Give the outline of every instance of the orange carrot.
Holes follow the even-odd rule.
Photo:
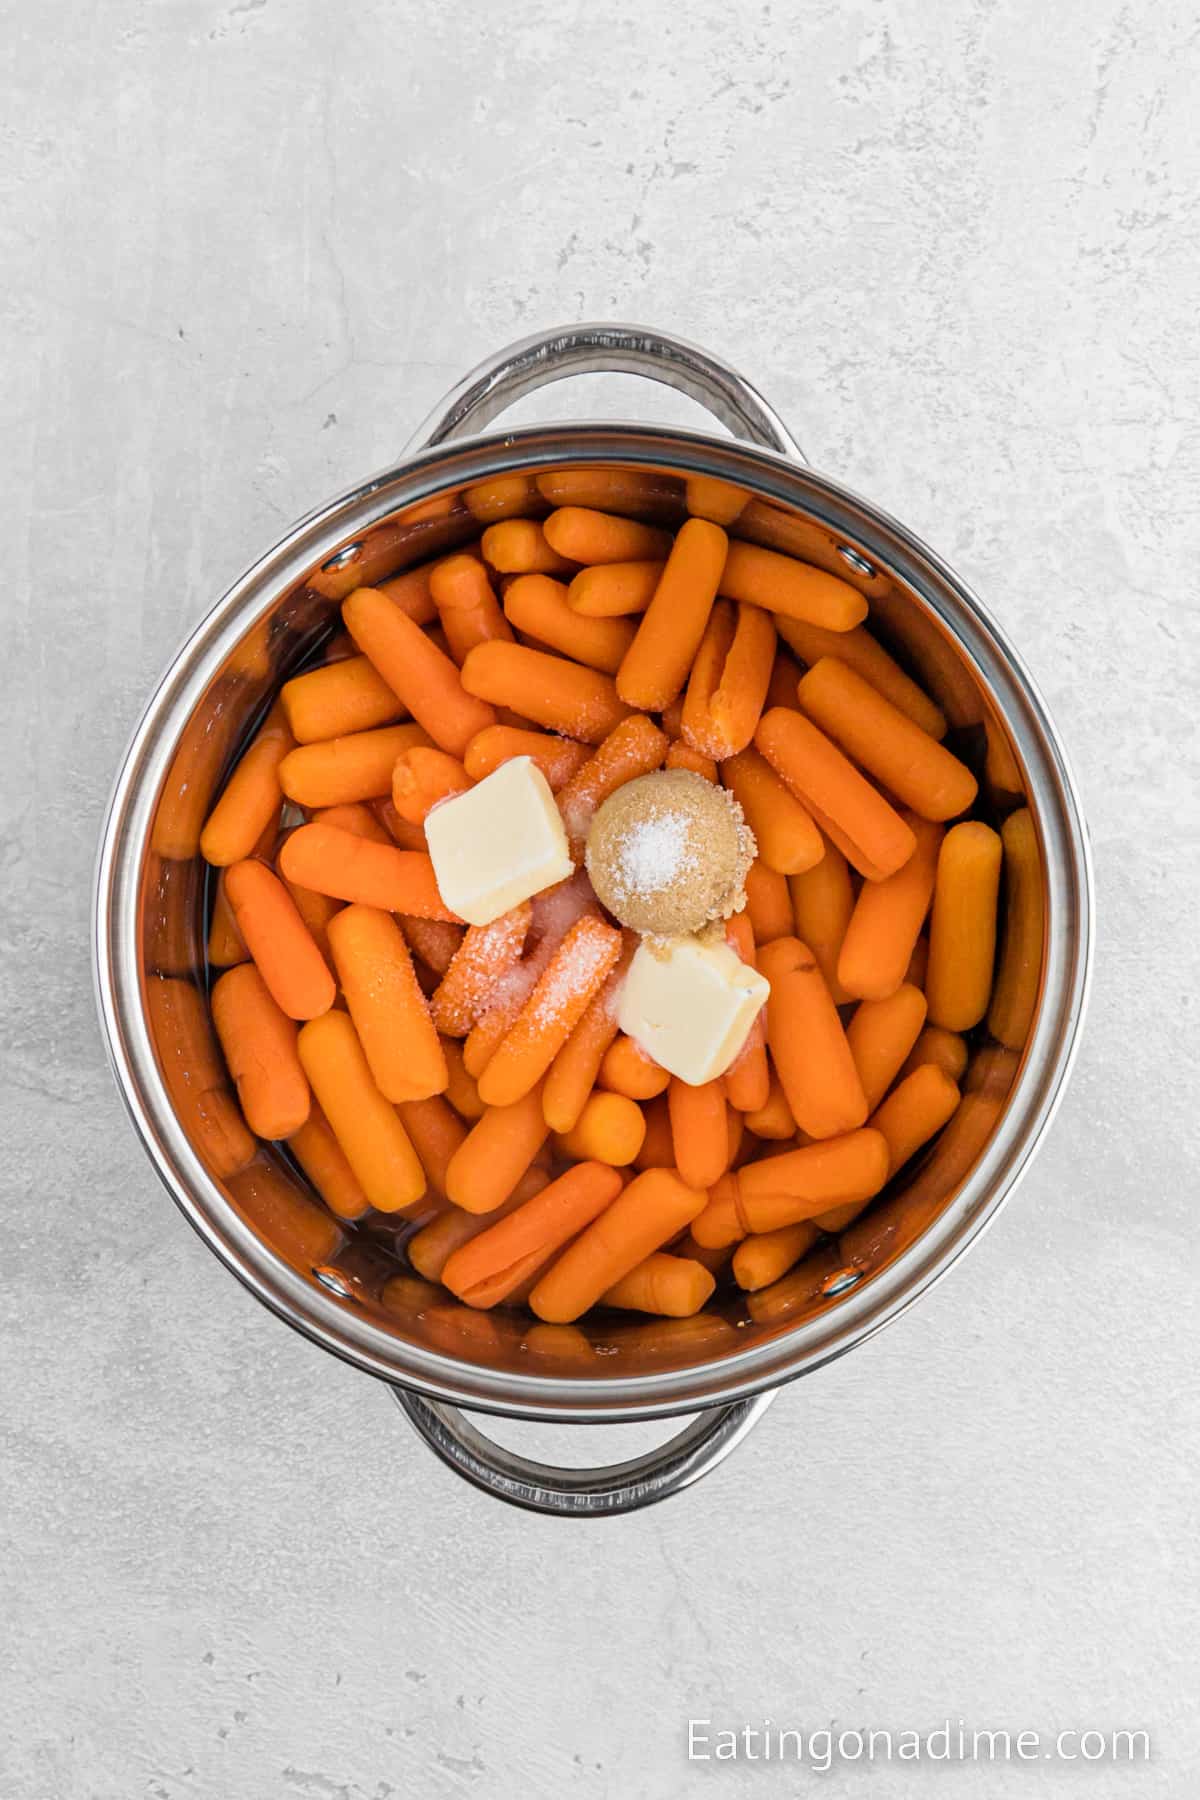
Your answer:
[[[472,649],[463,665],[462,680],[469,694],[512,708],[536,723],[590,743],[599,743],[631,709],[622,702],[611,677],[558,656],[520,645],[492,642]]]
[[[225,893],[223,874],[217,879],[207,942],[207,959],[213,967],[225,969],[248,960],[249,955]],[[166,863],[165,868],[192,866]]]
[[[768,1057],[768,1071],[769,1085],[767,1097],[761,1106],[744,1114],[747,1130],[763,1140],[786,1141],[795,1137],[797,1127],[776,1069]]]
[[[793,1116],[804,1131],[814,1138],[828,1138],[863,1125],[868,1113],[865,1095],[837,1011],[812,950],[795,938],[784,938],[759,950],[759,968],[772,985],[767,1005],[767,1041]]]
[[[511,1028],[490,1059],[478,1082],[481,1098],[489,1105],[509,1105],[538,1084],[616,963],[622,948],[622,933],[596,919],[584,917],[572,926],[555,952]]]
[[[931,917],[929,959],[926,987],[931,1022],[955,1031],[965,1031],[977,1024],[986,1012],[991,991],[995,951],[998,890],[1002,858],[1002,843],[998,834],[982,822],[970,821],[955,825],[944,837],[938,858]]]
[[[880,882],[864,882],[845,930],[837,960],[837,979],[844,993],[866,999],[883,999],[901,984],[930,905],[939,850],[944,829],[910,812],[905,817],[916,839],[916,851],[896,873]]]
[[[282,800],[279,767],[294,746],[281,709],[277,704],[234,769],[200,836],[200,853],[210,865],[223,867],[251,856],[261,836],[278,819]]]
[[[665,565],[663,561],[650,560],[600,565],[583,569],[571,579],[566,600],[572,611],[584,617],[598,618],[621,617],[643,613],[650,604]]]
[[[227,1179],[234,1208],[270,1248],[275,1255],[293,1264],[307,1278],[313,1267],[330,1263],[344,1240],[341,1226],[304,1191],[293,1173],[276,1167],[263,1156]]]
[[[316,944],[330,972],[334,972],[332,955],[328,939],[328,926],[331,919],[341,908],[342,902],[314,891],[284,878],[284,885],[306,929]]]
[[[550,544],[541,524],[532,519],[510,519],[490,526],[483,534],[482,548],[485,559],[497,571],[504,574],[541,574],[568,576],[574,572],[575,562],[558,554]]]
[[[698,1215],[706,1203],[705,1194],[687,1187],[671,1170],[653,1169],[640,1175],[573,1241],[534,1288],[529,1298],[530,1309],[540,1318],[551,1323],[569,1323],[588,1310],[605,1292]]]
[[[730,526],[739,515],[749,499],[748,493],[745,489],[715,477],[691,476],[686,481],[686,506],[691,515],[707,519],[721,526]]]
[[[829,738],[800,713],[775,707],[764,715],[754,736],[757,748],[848,857],[868,879],[879,880],[899,869],[914,852],[915,836],[896,811],[856,769]]]
[[[487,1107],[452,1158],[446,1172],[446,1195],[454,1204],[473,1214],[492,1212],[505,1201],[546,1140],[549,1130],[543,1115],[541,1089],[537,1085],[513,1104]]]
[[[378,591],[384,593],[392,603],[418,626],[429,626],[438,617],[430,586],[432,573],[436,563],[428,562],[379,583]]]
[[[609,564],[667,557],[673,544],[670,533],[647,526],[630,519],[583,507],[565,506],[551,513],[543,523],[546,540],[558,554],[576,564]]]
[[[570,739],[538,731],[495,725],[478,734],[467,747],[464,764],[467,774],[477,782],[516,756],[529,756],[545,776],[553,791],[558,792],[589,759],[591,752],[587,746]]]
[[[668,1090],[668,1106],[672,1132],[674,1163],[682,1179],[692,1188],[708,1188],[724,1173],[728,1159],[728,1132],[724,1084],[720,1079],[693,1087],[673,1077]]]
[[[504,599],[504,611],[509,623],[527,638],[587,666],[614,675],[633,640],[635,626],[621,618],[588,618],[573,611],[567,603],[567,587],[547,575],[531,574],[516,577],[508,587]]]
[[[805,1255],[820,1234],[815,1222],[806,1220],[763,1233],[756,1233],[741,1240],[735,1249],[732,1263],[734,1278],[744,1291],[756,1291],[779,1279]]]
[[[1005,904],[1005,918],[988,1021],[990,1032],[1009,1049],[1022,1049],[1029,1034],[1037,999],[1042,964],[1045,921],[1045,903],[1037,835],[1030,811],[1023,807],[1010,814],[1001,827]]]
[[[721,775],[726,786],[741,806],[756,841],[760,859],[770,868],[786,876],[818,865],[824,853],[824,842],[809,813],[758,751],[749,747],[722,763]]]
[[[330,1210],[340,1219],[355,1220],[370,1210],[370,1203],[320,1108],[313,1102],[306,1121],[288,1138],[288,1146],[300,1167]]]
[[[405,707],[365,656],[353,654],[293,678],[282,687],[280,697],[293,736],[300,745],[338,738],[391,724],[405,717]]]
[[[844,1004],[851,996],[838,977],[839,955],[854,907],[854,893],[846,860],[834,844],[826,841],[822,859],[806,871],[789,878],[795,935],[811,949],[836,1005]]]
[[[638,627],[637,634],[617,673],[617,693],[630,705],[647,711],[660,710],[679,695],[702,639],[725,562],[728,540],[723,529],[703,519],[689,519],[678,531],[653,598]]]
[[[401,818],[409,823],[422,825],[429,812],[439,803],[469,790],[474,784],[460,760],[434,747],[417,746],[401,754],[393,768],[391,790],[393,803]]]
[[[671,1080],[670,1075],[651,1059],[636,1041],[622,1034],[614,1038],[600,1063],[598,1077],[600,1085],[607,1090],[636,1101],[651,1099],[666,1092]]]
[[[768,867],[761,857],[756,857],[746,875],[745,886],[747,900],[746,911],[750,919],[756,944],[760,946],[779,937],[791,935],[794,929],[792,906],[786,876]]]
[[[605,799],[628,781],[658,769],[668,749],[668,739],[645,714],[633,714],[616,725],[589,759],[558,792],[558,806],[574,853],[580,854],[594,814]]]
[[[389,844],[392,840],[385,826],[366,803],[355,802],[314,809],[309,822],[329,826],[378,843]]]
[[[776,617],[778,633],[804,663],[811,666],[824,657],[833,656],[842,660],[930,736],[941,740],[948,725],[945,716],[920,686],[911,679],[863,625],[844,632],[835,632],[800,620]],[[798,680],[792,687],[786,703],[796,705]]]
[[[406,943],[413,956],[423,963],[433,977],[443,977],[460,947],[464,936],[464,927],[445,921],[400,915],[398,921]]]
[[[538,493],[532,478],[527,474],[497,477],[466,487],[463,492],[464,502],[474,518],[482,522],[521,516],[538,509]]]
[[[443,1097],[439,1094],[399,1103],[398,1114],[425,1172],[429,1190],[439,1199],[445,1199],[447,1169],[450,1161],[467,1137],[467,1126]]]
[[[471,1122],[481,1117],[485,1109],[484,1104],[479,1098],[476,1082],[466,1069],[463,1057],[463,1044],[458,1040],[444,1034],[441,1038],[442,1047],[447,1066],[448,1078],[446,1097],[461,1117]]]
[[[428,1281],[439,1281],[446,1263],[456,1250],[516,1210],[549,1184],[550,1176],[544,1169],[532,1165],[517,1182],[512,1192],[500,1206],[485,1214],[470,1213],[455,1205],[449,1205],[406,1242],[405,1249],[411,1263]]]
[[[329,938],[342,990],[376,1087],[393,1103],[425,1099],[444,1090],[448,1078],[445,1063],[428,1005],[417,982],[409,950],[398,924],[387,912],[360,903],[346,906],[329,923]]]
[[[147,980],[145,990],[147,1020],[153,1045],[174,1110],[198,1154],[216,1176],[223,1179],[251,1163],[259,1149],[228,1090],[204,1000],[190,981],[154,976]]]
[[[699,774],[715,786],[718,780],[718,766],[715,760],[696,751],[686,744],[678,740],[670,744],[663,766],[669,769],[682,768]]]
[[[312,1096],[296,1050],[297,1030],[295,1023],[279,1008],[254,965],[249,963],[231,969],[214,984],[211,996],[212,1017],[248,1126],[259,1136],[271,1140],[287,1138],[303,1124],[309,1111]]]
[[[372,1206],[384,1212],[408,1210],[421,1200],[427,1186],[422,1166],[395,1111],[375,1085],[350,1017],[339,1011],[332,1011],[304,1026],[299,1035],[299,1056],[317,1100],[353,1172]]]
[[[719,586],[722,596],[844,632],[861,623],[867,612],[867,602],[856,588],[841,579],[791,557],[743,541],[731,542]]]
[[[674,1168],[674,1149],[667,1098],[665,1093],[642,1105],[642,1111],[646,1126],[646,1132],[641,1149],[634,1158],[634,1167],[643,1171],[650,1168]]]
[[[926,1018],[926,1001],[920,990],[905,984],[883,1000],[864,1000],[857,1008],[845,1032],[870,1112],[879,1106],[917,1039]]]
[[[699,1243],[716,1245],[736,1241],[752,1233],[772,1231],[813,1218],[833,1206],[866,1200],[878,1192],[887,1181],[889,1164],[888,1144],[880,1132],[873,1129],[860,1129],[753,1163],[723,1177],[715,1184],[709,1204],[692,1226]]]
[[[556,1056],[547,1075],[543,1091],[543,1105],[546,1119],[552,1130],[559,1133],[569,1132],[576,1125],[604,1063],[609,1048],[617,1032],[615,999],[635,947],[632,937],[624,946],[616,964]]]
[[[429,855],[369,841],[326,825],[313,824],[300,827],[287,841],[280,854],[280,869],[288,879],[333,897],[424,918],[461,922],[441,900]]]
[[[283,758],[278,772],[284,794],[298,805],[308,808],[325,808],[341,803],[362,801],[390,793],[392,772],[396,759],[413,746],[429,742],[421,726],[409,723],[299,746]]]
[[[673,479],[625,468],[580,467],[548,470],[534,477],[539,493],[556,507],[577,506],[639,516],[674,510],[677,504],[677,484]]]
[[[797,690],[802,671],[796,659],[778,644],[763,710],[773,707],[780,706],[794,709],[797,703]]]
[[[438,746],[461,759],[472,737],[496,721],[493,709],[467,690],[453,661],[382,592],[365,588],[354,591],[343,604],[343,618],[356,643]]]
[[[882,1134],[888,1144],[890,1173],[894,1174],[947,1123],[959,1104],[960,1094],[957,1085],[939,1068],[931,1063],[918,1068],[894,1089],[873,1114],[870,1125]]]
[[[920,1066],[932,1063],[957,1084],[961,1084],[968,1062],[968,1052],[966,1042],[961,1036],[942,1027],[926,1025],[919,1034],[908,1056],[898,1072],[898,1079],[902,1080]]]
[[[573,1127],[560,1137],[560,1147],[566,1156],[579,1161],[592,1161],[623,1168],[632,1163],[642,1148],[646,1133],[646,1122],[641,1110],[635,1101],[615,1093],[596,1090],[586,1100]]]
[[[472,1238],[447,1259],[440,1278],[466,1304],[487,1308],[505,1301],[567,1243],[592,1222],[613,1202],[621,1190],[621,1179],[616,1171],[594,1162],[582,1162],[503,1218]]]
[[[283,883],[262,863],[249,860],[234,864],[224,872],[226,892],[238,929],[272,997],[290,1019],[314,1019],[331,1008],[336,993],[332,976],[319,949]]]
[[[612,1307],[678,1318],[696,1315],[711,1297],[716,1285],[712,1274],[701,1262],[656,1250],[602,1294],[600,1303]]]
[[[799,683],[798,696],[803,711],[857,763],[921,816],[933,820],[947,820],[967,810],[977,794],[977,782],[966,766],[845,663],[834,657],[820,658]]]
[[[904,976],[904,981],[919,988],[924,991],[927,977],[928,957],[928,938],[924,936],[918,938]]]
[[[155,809],[151,835],[151,850],[168,861],[187,861],[197,854],[201,833],[216,790],[216,784],[239,724],[233,707],[219,707],[190,723],[174,754]]]
[[[740,1052],[724,1075],[726,1097],[731,1107],[743,1115],[757,1110],[767,1102],[770,1089],[770,1074],[765,1046],[765,1012],[760,1012],[753,1023]],[[725,923],[725,937],[742,961],[754,969],[758,966],[752,925],[747,912],[731,916]]]
[[[464,1036],[492,1002],[499,984],[509,975],[521,956],[532,916],[531,904],[527,900],[484,926],[470,926],[432,999],[432,1015],[439,1031],[454,1036]]]
[[[721,599],[715,603],[689,676],[681,719],[683,737],[693,749],[719,760],[744,752],[752,740],[770,683],[775,655],[775,629],[768,614],[753,607],[736,608]]]
[[[460,664],[472,646],[496,638],[511,641],[512,633],[493,590],[484,565],[472,556],[457,555],[440,562],[431,572],[430,589],[452,657]]]

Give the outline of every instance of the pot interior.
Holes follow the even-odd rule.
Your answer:
[[[950,1125],[839,1237],[822,1236],[800,1264],[772,1286],[747,1296],[723,1275],[711,1305],[696,1319],[648,1321],[612,1312],[575,1326],[542,1326],[523,1311],[474,1312],[416,1277],[405,1259],[405,1242],[415,1226],[378,1213],[347,1224],[328,1212],[281,1144],[262,1146],[251,1164],[231,1172],[230,1095],[208,1018],[205,944],[215,885],[197,853],[200,829],[225,778],[280,684],[314,659],[339,624],[339,602],[352,591],[472,541],[504,501],[476,486],[452,487],[377,519],[278,593],[228,652],[178,734],[141,850],[137,913],[142,1004],[158,1067],[178,1119],[221,1200],[308,1286],[404,1344],[498,1371],[597,1381],[712,1362],[777,1338],[846,1304],[910,1251],[960,1194],[1022,1085],[1028,1046],[1039,1028],[1049,930],[1073,928],[1047,880],[1047,808],[1055,809],[1051,850],[1060,860],[1063,827],[1043,776],[1031,770],[980,658],[911,577],[916,562],[896,556],[862,513],[858,532],[829,524],[828,509],[786,502],[764,484],[731,528],[733,536],[796,555],[851,582],[869,598],[870,628],[946,713],[948,746],[969,765],[981,784],[978,814],[996,826],[1025,806],[1033,819],[1034,865],[1018,896],[1010,871],[1001,907],[1034,909],[1022,922],[1030,949],[1015,1002],[971,1033],[962,1104]],[[619,471],[628,512],[675,525],[687,514],[683,470],[633,457],[617,466],[580,462],[572,472],[571,497],[586,501],[589,476],[603,505]],[[570,466],[559,460],[530,468],[522,514],[544,515]],[[975,621],[976,638],[1003,660],[988,626]]]

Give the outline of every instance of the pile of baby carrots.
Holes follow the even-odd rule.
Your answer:
[[[1037,840],[1029,813],[1018,805],[999,830],[977,817],[977,777],[946,745],[945,716],[867,626],[868,601],[855,581],[737,535],[756,502],[721,481],[689,480],[684,521],[668,530],[635,471],[576,470],[490,481],[461,498],[478,531],[466,548],[349,594],[320,664],[289,680],[230,775],[201,833],[201,854],[217,872],[208,938],[213,1022],[242,1116],[222,1103],[219,1066],[174,1072],[204,1116],[203,1142],[219,1174],[236,1174],[267,1140],[284,1146],[336,1221],[394,1214],[411,1267],[470,1307],[526,1306],[540,1321],[570,1323],[598,1305],[683,1319],[705,1307],[719,1280],[757,1291],[780,1279],[825,1234],[839,1234],[954,1117],[968,1061],[968,1034],[988,1030],[1002,1053],[1020,1049],[1035,1006],[1042,926]],[[622,783],[662,767],[692,769],[735,795],[758,842],[744,911],[728,921],[729,943],[771,981],[770,1001],[725,1077],[696,1088],[670,1077],[617,1028],[614,999],[637,942],[600,909],[581,866],[589,821]],[[579,872],[483,927],[466,927],[441,900],[424,835],[427,814],[516,756],[531,756],[555,792]],[[182,983],[168,983],[157,1004],[183,1007]]]

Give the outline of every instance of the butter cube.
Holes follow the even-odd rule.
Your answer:
[[[659,1065],[689,1085],[700,1085],[723,1074],[735,1060],[771,990],[768,979],[743,962],[728,944],[683,937],[656,953],[644,941],[636,951],[618,999],[618,1023]]]
[[[550,785],[531,757],[521,756],[510,759],[469,790],[434,807],[425,821],[426,838],[440,894],[448,906],[471,925],[485,925],[535,894],[571,876],[575,872],[566,834]]]

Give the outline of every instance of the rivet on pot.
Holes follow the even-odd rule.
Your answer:
[[[345,546],[328,559],[322,566],[323,572],[331,572],[342,568],[357,559],[363,548],[362,543],[357,541]]]
[[[837,548],[844,561],[864,577],[873,578],[878,574],[875,566],[865,557],[852,547],[844,544],[839,544]]]
[[[862,1270],[846,1267],[828,1276],[821,1284],[821,1292],[827,1297],[835,1297],[847,1291],[862,1279]]]
[[[336,1268],[329,1266],[312,1268],[312,1275],[320,1284],[337,1297],[344,1299],[353,1298],[353,1291],[346,1277]]]

